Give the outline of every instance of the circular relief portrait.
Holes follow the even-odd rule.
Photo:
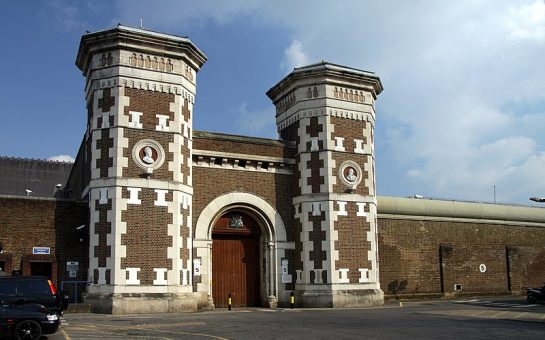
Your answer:
[[[153,140],[141,140],[134,145],[132,152],[133,159],[137,165],[144,169],[149,168],[157,169],[163,164],[164,160],[164,151],[161,145],[157,142]]]
[[[348,166],[344,169],[343,174],[344,178],[349,182],[353,183],[354,182],[357,180],[358,176],[358,172],[355,168],[351,166]]]
[[[144,148],[140,149],[139,154],[140,159],[145,163],[148,164],[153,164],[157,159],[158,153],[156,149],[151,146],[145,146]]]
[[[343,184],[348,188],[354,190],[361,181],[362,179],[362,171],[360,167],[356,162],[352,161],[346,161],[341,164],[339,171],[338,176]]]

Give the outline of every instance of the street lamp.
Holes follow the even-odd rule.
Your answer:
[[[541,197],[532,197],[530,198],[529,199],[529,200],[540,203],[545,203],[545,198]]]

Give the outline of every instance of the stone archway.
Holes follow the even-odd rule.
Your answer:
[[[279,213],[267,202],[262,198],[256,195],[247,193],[229,193],[220,196],[209,203],[200,214],[197,221],[193,243],[195,251],[192,257],[200,263],[200,278],[197,282],[197,292],[208,294],[209,300],[214,299],[212,286],[213,278],[212,258],[213,246],[213,228],[217,220],[227,212],[232,211],[241,211],[253,218],[259,226],[261,235],[260,239],[260,246],[261,304],[266,305],[267,301],[275,305],[280,296],[285,295],[283,289],[279,288],[279,270],[278,265],[285,254],[285,249],[293,249],[293,242],[287,242],[284,223]]]

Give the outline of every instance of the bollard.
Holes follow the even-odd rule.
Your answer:
[[[228,310],[230,311],[232,308],[232,295],[230,294],[228,294]]]
[[[290,308],[293,309],[294,307],[295,300],[294,293],[295,292],[291,292],[290,295]]]

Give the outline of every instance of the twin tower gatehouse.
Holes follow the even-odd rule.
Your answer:
[[[76,63],[86,77],[87,129],[68,184],[74,198],[89,202],[89,238],[88,291],[85,298],[95,312],[120,313],[190,311],[225,306],[230,293],[235,306],[288,306],[292,292],[299,306],[341,307],[378,305],[384,302],[379,280],[374,144],[375,102],[382,89],[380,79],[373,73],[324,62],[297,68],[267,92],[275,107],[279,140],[194,131],[192,124],[196,100],[197,74],[206,60],[206,55],[187,38],[119,25],[115,28],[82,36]]]

